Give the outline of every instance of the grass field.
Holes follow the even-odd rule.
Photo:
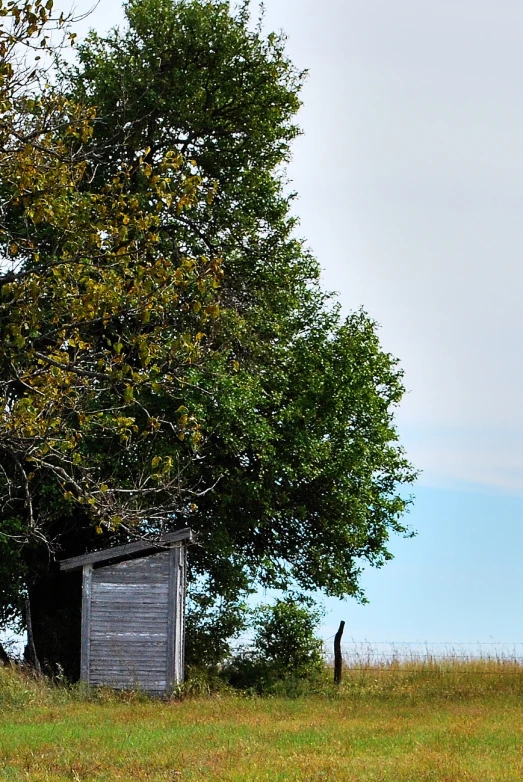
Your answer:
[[[68,780],[170,780],[233,780],[238,782],[344,780],[433,780],[440,782],[459,780],[523,780],[523,667],[489,660],[465,663],[432,663],[414,666],[397,664],[347,672],[342,689],[336,693],[326,684],[322,692],[298,698],[252,698],[225,694],[184,698],[167,702],[154,702],[134,694],[115,696],[104,693],[89,695],[78,690],[52,687],[0,669],[0,780],[31,780],[45,782]]]

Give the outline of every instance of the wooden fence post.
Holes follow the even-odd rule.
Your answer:
[[[342,678],[342,664],[341,641],[344,629],[345,622],[341,621],[337,632],[334,639],[334,683],[337,685],[341,684]]]

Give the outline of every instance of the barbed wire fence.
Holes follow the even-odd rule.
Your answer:
[[[344,668],[354,671],[378,669],[389,670],[418,671],[423,666],[436,668],[443,664],[447,665],[463,663],[478,664],[495,663],[498,672],[502,671],[504,665],[512,670],[517,666],[521,666],[523,671],[523,641],[512,642],[492,641],[463,642],[459,641],[428,641],[372,640],[347,639],[340,643]],[[232,645],[232,654],[248,654],[252,647],[252,637],[246,634],[236,638]],[[322,639],[324,657],[328,665],[334,665],[334,634]]]
[[[341,648],[344,666],[352,670],[366,670],[374,668],[394,669],[399,667],[403,670],[419,670],[420,666],[435,666],[439,664],[466,663],[496,663],[501,669],[504,665],[508,667],[523,666],[523,642],[508,642],[490,641],[484,642],[430,641],[400,641],[388,640],[382,641],[358,640],[352,639],[341,642]],[[324,655],[326,660],[330,665],[334,660],[333,636],[323,639]]]

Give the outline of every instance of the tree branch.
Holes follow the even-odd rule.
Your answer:
[[[54,360],[42,353],[35,351],[36,357],[51,365],[56,367],[66,372],[70,372],[79,376],[102,380],[112,380],[109,374],[82,369],[71,363],[67,364],[63,364],[60,362]]]

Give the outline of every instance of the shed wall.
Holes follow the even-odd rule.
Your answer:
[[[86,566],[84,572],[84,641],[82,650],[83,662],[82,668],[83,678],[93,685],[105,685],[120,689],[139,689],[155,693],[167,693],[175,682],[181,681],[183,674],[183,631],[185,546],[177,546],[171,550],[136,559],[96,568]]]

